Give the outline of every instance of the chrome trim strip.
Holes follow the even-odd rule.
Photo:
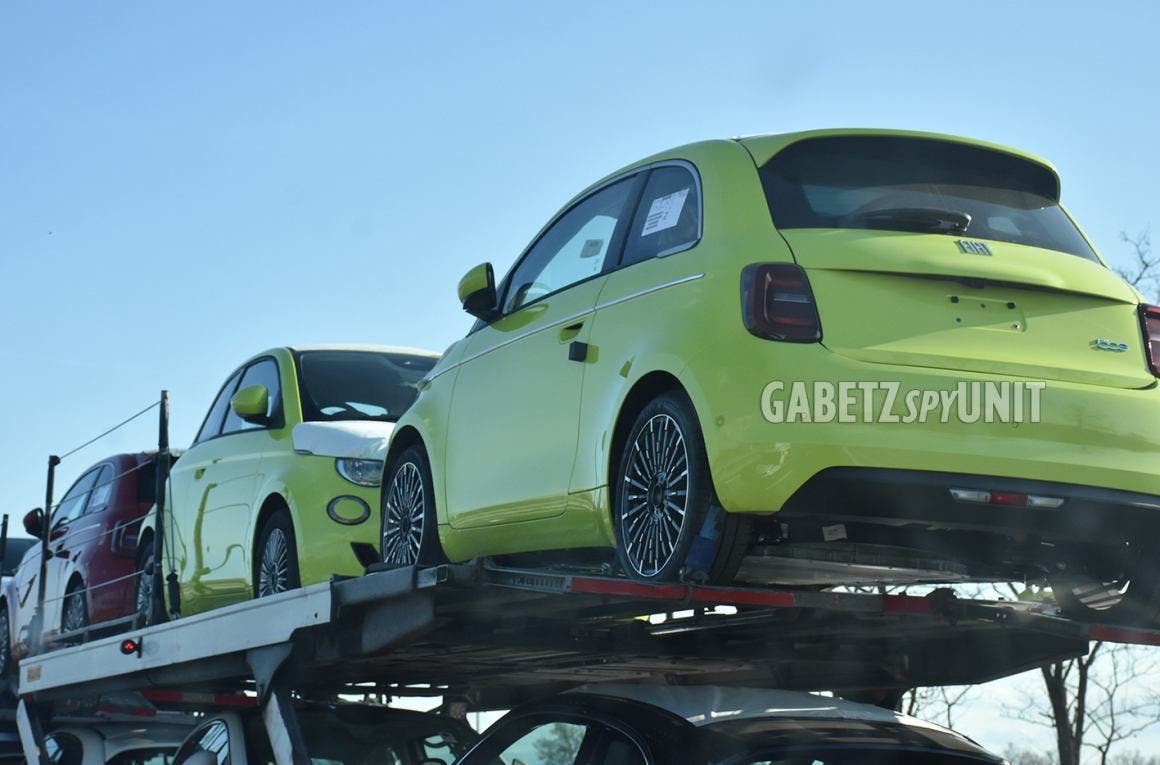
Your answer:
[[[690,282],[703,278],[705,273],[701,272],[676,279],[656,285],[601,303],[592,308],[573,314],[544,326],[529,330],[509,338],[498,344],[462,359],[442,370],[437,374],[429,378],[430,381],[464,364],[540,332],[548,331],[557,327],[573,323],[598,311],[655,292],[671,287]]]
[[[666,288],[697,280],[706,275],[702,272],[677,279],[657,285],[607,301],[598,305],[594,310],[598,311]]]
[[[531,329],[506,339],[500,343],[479,352],[471,356],[462,359],[446,371],[468,362],[538,333],[547,331],[560,326],[575,322],[594,313],[596,308],[589,308],[553,322],[544,326]]]

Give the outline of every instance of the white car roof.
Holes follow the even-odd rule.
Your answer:
[[[952,732],[933,724],[879,707],[810,693],[779,690],[714,686],[681,686],[617,684],[595,684],[576,688],[572,692],[607,696],[637,701],[663,709],[683,718],[694,725],[701,726],[732,719],[783,718],[830,720],[851,720],[889,723]]]
[[[175,750],[193,729],[193,724],[158,723],[143,720],[139,722],[100,722],[65,725],[55,728],[51,733],[70,733],[83,741],[93,734],[97,734],[103,745],[104,757],[108,759],[124,751],[155,748],[170,748]]]

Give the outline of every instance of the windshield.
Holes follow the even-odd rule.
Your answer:
[[[322,350],[297,353],[299,389],[304,421],[369,420],[395,422],[413,402],[418,394],[418,381],[435,365],[436,357],[397,353],[363,351]]]
[[[418,714],[368,706],[363,709],[341,707],[329,712],[300,711],[298,716],[310,761],[313,765],[449,765],[473,743],[474,735],[460,723],[432,715]],[[274,765],[261,717],[255,716],[249,719],[250,741],[253,750],[248,758],[253,765]]]
[[[1031,161],[997,151],[945,141],[879,136],[812,138],[794,144],[779,152],[761,168],[760,174],[774,224],[780,229],[809,228],[871,229],[942,234],[1023,244],[1071,254],[1098,262],[1097,257],[1059,204],[1058,180],[1052,170]]]

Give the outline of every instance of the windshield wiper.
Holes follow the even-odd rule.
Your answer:
[[[971,215],[964,212],[931,208],[888,208],[858,213],[854,213],[851,218],[864,224],[869,228],[877,229],[900,230],[935,233],[966,232],[972,220]]]

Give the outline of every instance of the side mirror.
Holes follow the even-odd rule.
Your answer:
[[[267,421],[267,415],[269,403],[269,391],[264,385],[252,385],[241,389],[234,394],[230,401],[230,407],[235,414],[246,422],[264,425]]]
[[[497,316],[498,310],[493,268],[490,263],[484,263],[473,268],[461,279],[458,285],[458,297],[465,311],[487,323]]]
[[[43,536],[44,529],[43,510],[39,508],[35,508],[27,513],[23,518],[23,526],[26,532],[31,536],[38,539]]]

